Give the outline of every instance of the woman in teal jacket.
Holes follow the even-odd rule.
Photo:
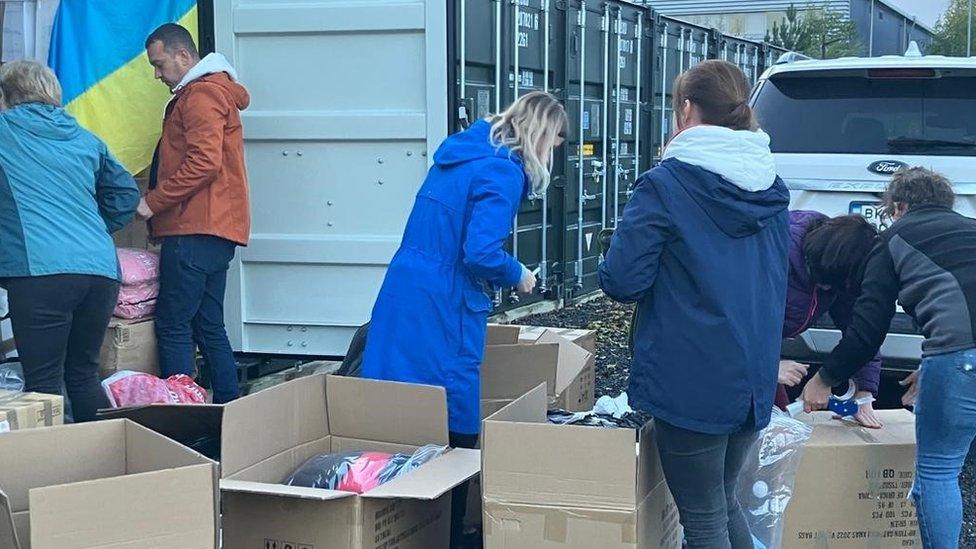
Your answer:
[[[123,227],[131,220],[139,201],[139,191],[131,175],[117,163],[100,140],[82,128],[60,107],[61,88],[54,74],[41,64],[20,60],[0,66],[0,281],[8,291],[9,308],[18,354],[23,366],[27,391],[59,394],[65,385],[76,422],[94,420],[97,409],[109,406],[97,376],[100,346],[117,299],[119,287],[119,268],[111,233]]]
[[[533,274],[503,249],[520,204],[529,191],[538,196],[546,191],[553,148],[561,144],[567,124],[566,112],[556,98],[539,91],[521,97],[506,111],[490,119],[479,121],[463,132],[450,136],[434,154],[434,164],[418,193],[399,248],[390,265],[373,310],[362,366],[363,377],[443,386],[447,391],[452,446],[475,446],[480,428],[480,372],[491,301],[486,293],[497,288],[517,288],[523,292],[531,292],[536,282]]]

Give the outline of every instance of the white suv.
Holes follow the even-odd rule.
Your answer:
[[[779,175],[791,190],[791,209],[815,210],[831,216],[857,212],[882,229],[889,223],[880,209],[880,194],[893,173],[904,166],[923,166],[944,174],[953,182],[957,195],[956,210],[965,215],[976,218],[976,59],[921,55],[913,42],[904,56],[779,62],[764,73],[754,89],[751,102],[763,129],[769,133]],[[921,336],[911,319],[899,309],[881,351],[887,369],[913,368],[921,360]],[[826,320],[818,323],[797,340],[784,346],[784,356],[814,361],[830,352],[839,339],[840,333]]]

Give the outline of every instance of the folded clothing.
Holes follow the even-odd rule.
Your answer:
[[[411,471],[441,455],[447,450],[447,446],[427,445],[410,454],[401,453],[395,454],[380,452],[352,452],[316,455],[308,460],[282,482],[287,485],[354,492],[361,494]]]

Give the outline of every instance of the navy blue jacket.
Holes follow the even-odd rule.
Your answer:
[[[761,429],[768,424],[775,393],[786,297],[789,247],[788,190],[778,177],[768,189],[750,192],[730,183],[718,174],[671,157],[639,178],[599,271],[600,285],[608,296],[623,303],[637,303],[639,314],[629,392],[631,404],[673,425],[701,433],[722,434]]]

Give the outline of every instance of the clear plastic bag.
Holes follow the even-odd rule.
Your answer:
[[[20,392],[24,390],[25,386],[24,374],[20,362],[7,362],[0,364],[0,389]]]
[[[756,447],[743,467],[739,483],[739,499],[748,520],[756,549],[778,549],[782,547],[783,517],[793,492],[793,486],[804,446],[811,436],[813,428],[777,409],[773,413],[770,423],[761,433]]]
[[[411,455],[403,453],[393,454],[378,452],[351,452],[335,454],[322,454],[313,456],[292,473],[283,483],[287,485],[363,493],[412,471],[447,451],[447,446],[428,445],[420,448]]]
[[[118,372],[102,381],[102,386],[113,408],[132,406],[139,406],[153,404],[206,404],[207,392],[188,376],[181,374],[176,374],[164,380],[150,374],[125,370]]]

